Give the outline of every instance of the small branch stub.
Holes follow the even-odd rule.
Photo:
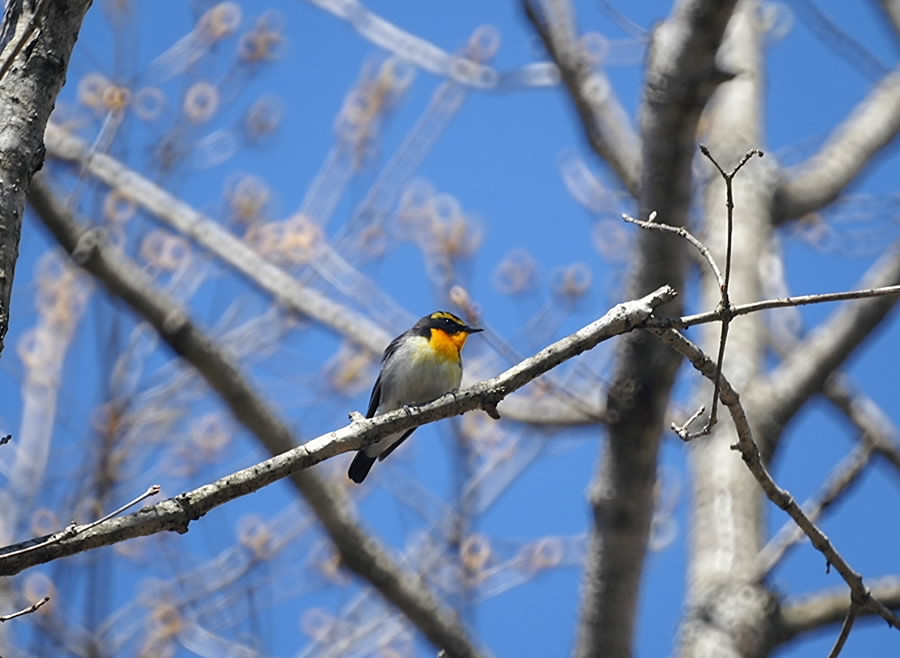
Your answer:
[[[688,428],[699,418],[704,414],[706,410],[705,406],[702,406],[693,414],[680,426],[674,422],[671,424],[671,428],[685,443],[701,436],[708,435],[711,429],[709,426],[705,426],[702,431],[691,433]]]

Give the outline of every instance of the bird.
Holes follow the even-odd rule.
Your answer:
[[[455,314],[445,311],[436,311],[419,319],[413,327],[398,336],[387,346],[382,357],[382,366],[371,393],[366,419],[399,409],[428,403],[447,393],[457,390],[461,382],[462,372],[461,351],[470,335],[484,330],[468,325]],[[350,464],[347,476],[358,485],[363,482],[376,459],[383,460],[411,435],[415,427],[402,432],[391,434],[359,450]]]

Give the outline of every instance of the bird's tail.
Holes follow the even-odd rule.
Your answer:
[[[367,456],[365,450],[361,449],[357,453],[352,461],[348,471],[348,475],[351,480],[358,484],[362,483],[366,477],[377,458]]]

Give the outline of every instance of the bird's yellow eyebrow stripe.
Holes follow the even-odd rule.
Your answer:
[[[466,323],[462,321],[462,318],[447,311],[436,311],[429,316],[433,320],[450,320],[455,323],[461,325],[465,325]]]
[[[465,325],[465,323],[457,316],[451,313],[443,311],[439,311],[431,314],[430,318],[435,320],[442,319],[448,319],[452,321],[461,325]]]

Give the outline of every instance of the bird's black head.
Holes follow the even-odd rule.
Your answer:
[[[449,312],[443,311],[437,311],[421,318],[416,324],[413,329],[415,333],[428,337],[431,335],[431,330],[436,329],[440,330],[451,336],[458,334],[462,332],[469,334],[483,331],[482,329],[469,326],[459,317]]]

